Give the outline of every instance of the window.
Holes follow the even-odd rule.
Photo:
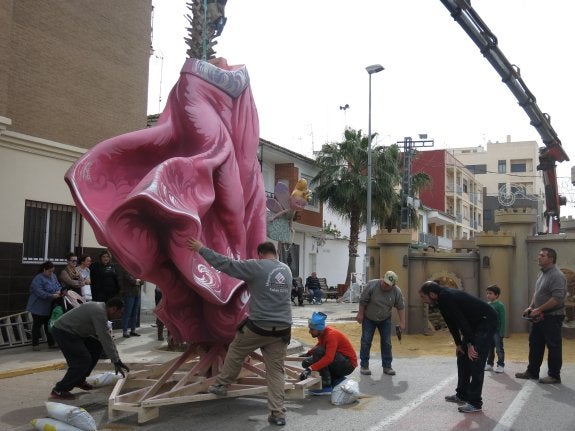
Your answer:
[[[487,172],[487,165],[485,164],[481,164],[477,165],[467,165],[466,167],[471,173],[476,175],[479,174],[486,174]]]
[[[522,162],[523,163],[512,162],[510,165],[510,172],[526,172],[526,163]]]
[[[23,251],[23,262],[41,262],[47,260],[63,263],[65,254],[75,249],[80,243],[81,217],[74,206],[63,205],[25,200]]]
[[[524,186],[521,184],[511,184],[510,189],[511,187],[511,193],[515,194],[526,195],[526,193],[525,186]]]
[[[506,160],[499,160],[498,163],[498,173],[506,173]]]
[[[463,181],[463,191],[464,193],[468,193],[468,182],[465,178]]]
[[[490,209],[484,209],[483,212],[483,219],[486,221],[488,221],[492,220],[492,210]]]

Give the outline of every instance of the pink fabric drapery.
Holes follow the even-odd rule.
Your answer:
[[[256,157],[259,140],[258,118],[245,66],[228,66],[224,59],[218,59],[214,64],[194,59],[188,59],[160,117],[157,126],[112,138],[100,143],[82,157],[70,168],[65,177],[79,210],[91,225],[99,243],[108,247],[120,263],[130,272],[159,286],[164,296],[157,313],[176,340],[192,343],[227,342],[233,340],[236,324],[246,316],[249,294],[241,282],[211,268],[199,254],[189,252],[184,241],[191,236],[198,238],[207,246],[223,254],[242,259],[255,257],[256,246],[265,240],[265,194],[259,165]]]

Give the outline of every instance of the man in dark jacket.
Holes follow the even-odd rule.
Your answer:
[[[498,317],[496,311],[487,303],[465,292],[440,286],[436,281],[428,281],[421,286],[419,293],[423,303],[437,305],[451,333],[456,346],[456,351],[458,371],[458,382],[455,395],[445,397],[446,401],[459,404],[458,410],[463,413],[479,412],[482,408],[482,390],[486,360],[493,336],[498,326]]]

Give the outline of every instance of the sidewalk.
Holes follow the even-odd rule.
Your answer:
[[[155,325],[155,317],[151,310],[143,310],[141,314],[141,325],[137,331],[142,337],[122,338],[122,330],[114,330],[113,332],[118,352],[123,362],[127,364],[138,363],[163,363],[181,354],[181,352],[166,351],[167,342],[157,341],[157,331]],[[41,345],[41,350],[36,352],[29,346],[0,350],[0,379],[51,370],[62,369],[66,367],[65,361],[59,349],[50,349],[45,343]],[[323,312],[328,316],[327,321],[332,322],[346,320],[354,320],[359,304],[339,303],[333,300],[329,300],[321,305],[292,306],[294,326],[307,326],[307,320],[315,310]],[[301,348],[301,344],[296,340],[292,340],[288,349],[290,353],[298,352]],[[111,364],[106,360],[102,360],[96,368],[112,369]]]

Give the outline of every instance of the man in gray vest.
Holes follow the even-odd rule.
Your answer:
[[[260,349],[267,365],[266,374],[268,389],[269,422],[276,425],[286,425],[284,404],[285,392],[284,364],[291,335],[292,316],[291,311],[291,298],[292,276],[290,268],[278,260],[275,245],[271,242],[264,242],[257,246],[258,259],[234,260],[208,248],[195,238],[190,238],[187,243],[189,249],[197,252],[211,265],[216,269],[246,282],[250,294],[249,319],[239,327],[234,339],[228,349],[221,373],[217,376],[216,383],[208,388],[208,392],[226,397],[228,386],[237,379],[245,359],[253,351]]]

